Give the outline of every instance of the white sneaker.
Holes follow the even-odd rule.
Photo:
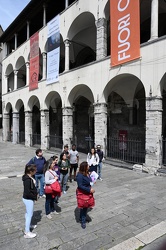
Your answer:
[[[43,193],[42,198],[46,198],[46,195],[44,194]]]
[[[30,229],[34,230],[33,229],[37,228],[37,225],[32,225],[31,224]]]
[[[28,232],[24,234],[24,238],[32,238],[36,237],[36,234],[31,232]]]
[[[52,211],[54,212],[51,212],[51,214],[55,215],[58,214],[56,215],[60,214],[56,211]]]
[[[103,179],[101,178],[98,179],[101,181],[103,181]]]
[[[63,191],[63,194],[66,194],[66,191]]]
[[[51,214],[49,214],[45,216],[49,219],[53,219],[52,218]]]

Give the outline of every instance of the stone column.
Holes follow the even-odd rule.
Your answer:
[[[69,49],[70,43],[68,39],[67,39],[64,41],[65,45],[65,71],[68,71],[69,69]]]
[[[63,145],[68,144],[69,148],[71,147],[71,142],[73,139],[73,108],[71,107],[65,107],[65,109],[64,107],[62,111],[63,127]]]
[[[106,19],[102,18],[101,18],[96,21],[97,33],[96,51],[96,60],[99,60],[107,56],[107,23]]]
[[[68,6],[68,0],[65,0],[65,8],[69,7]]]
[[[46,77],[46,70],[47,72],[46,68],[47,60],[46,61],[47,57],[47,56],[45,52],[42,53],[43,61],[43,78],[45,81]]]
[[[158,37],[158,0],[152,0],[151,3],[151,35],[150,40],[157,39]]]
[[[162,125],[162,97],[154,97],[150,98],[147,98],[146,103],[146,151],[145,166],[146,170],[150,173],[154,173],[156,169],[160,167],[161,161],[161,145]]]
[[[29,84],[29,82],[30,70],[29,71],[30,63],[28,62],[26,62],[26,86],[30,85]]]
[[[40,111],[41,117],[41,148],[44,149],[48,149],[49,147],[48,143],[49,129],[49,110],[40,110],[41,112]]]
[[[9,113],[5,113],[4,112],[2,121],[3,123],[3,141],[8,141],[9,140],[10,126],[10,117]]]
[[[17,88],[17,78],[18,70],[14,70],[14,90],[18,89]]]
[[[94,121],[95,139],[95,145],[100,144],[104,153],[106,154],[106,147],[107,129],[107,107],[106,103],[95,103],[94,106]]]
[[[7,44],[6,41],[3,45],[3,60],[7,55]]]
[[[27,22],[27,40],[29,40],[30,29],[29,22],[28,20]]]
[[[8,82],[9,76],[7,75],[5,75],[5,85],[4,92],[3,95],[5,92],[5,95],[8,91],[9,93],[9,89]]]
[[[29,146],[28,147],[32,146],[32,112],[30,111],[25,111],[25,146]]]
[[[15,51],[17,48],[17,34],[15,32]]]
[[[43,26],[47,25],[46,24],[46,5],[44,3],[43,8]]]
[[[15,143],[15,144],[19,142],[19,113],[17,112],[13,112],[13,143]]]

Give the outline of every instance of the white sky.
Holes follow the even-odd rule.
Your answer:
[[[24,8],[30,1],[31,0],[0,0],[0,25],[2,26],[3,30],[7,30],[6,29],[14,20],[17,16]]]

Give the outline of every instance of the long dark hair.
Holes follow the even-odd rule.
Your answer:
[[[62,161],[64,155],[66,155],[63,151],[60,156],[60,160]],[[66,159],[67,161],[67,156]]]
[[[52,164],[54,160],[52,156],[49,160],[47,160],[44,166],[43,174],[44,172],[44,175],[46,171],[50,169],[50,167]]]
[[[89,154],[90,160],[92,157],[92,152],[91,152],[93,148],[94,150],[94,156],[96,159],[96,151],[94,147],[93,146],[90,150]]]
[[[29,164],[31,165],[26,165],[25,168],[24,175],[31,174],[29,173],[35,172],[36,168],[36,165],[34,164]]]
[[[80,173],[86,176],[89,174],[88,169],[88,163],[85,161],[81,163],[79,169],[79,173]]]

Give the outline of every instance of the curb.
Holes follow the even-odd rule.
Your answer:
[[[146,230],[139,234],[134,237],[130,238],[127,240],[107,250],[125,250],[123,249],[131,250],[135,250],[139,248],[139,247],[143,247],[151,243],[162,236],[166,234],[166,220]]]

